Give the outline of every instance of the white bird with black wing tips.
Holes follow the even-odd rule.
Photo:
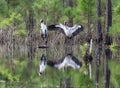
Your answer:
[[[48,30],[46,25],[42,19],[40,20],[41,32],[41,36],[43,40],[47,39],[48,34]]]
[[[43,72],[45,71],[47,63],[47,59],[45,55],[43,54],[41,58],[40,57],[39,68],[39,76],[42,75]]]
[[[66,21],[64,25],[60,23],[60,24],[49,25],[48,28],[48,30],[52,30],[50,31],[55,30],[62,32],[67,38],[71,38],[77,35],[82,31],[83,31],[83,26],[79,24],[73,25],[75,26],[70,27],[66,25]]]

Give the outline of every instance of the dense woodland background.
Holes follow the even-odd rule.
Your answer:
[[[66,88],[69,86],[64,86],[64,78],[70,78],[69,87],[77,88],[116,88],[120,88],[120,69],[119,71],[120,63],[120,23],[120,0],[0,0],[0,88],[44,88],[42,87],[51,88],[55,88],[57,87]],[[82,32],[73,39],[72,45],[72,51],[75,57],[76,57],[83,62],[82,68],[78,71],[71,69],[66,72],[59,71],[51,67],[47,67],[46,72],[42,76],[38,76],[39,65],[39,61],[41,56],[44,52],[44,50],[36,47],[44,45],[41,38],[40,33],[40,19],[43,19],[47,25],[59,23],[64,23],[65,20],[72,24],[69,26],[76,24],[82,24],[85,30]],[[65,48],[64,44],[65,42],[65,38],[63,34],[56,32],[51,32],[50,30],[48,40],[47,58],[50,60],[55,60],[61,58],[65,55]],[[87,69],[84,63],[83,58],[86,52],[87,48],[87,43],[86,39],[88,39],[92,35],[93,41],[93,47],[92,54],[93,58],[92,65],[92,79],[89,79]],[[106,46],[108,50],[108,48],[113,52],[109,55],[112,56],[111,60],[106,54],[105,40],[107,34],[112,38],[112,44]],[[107,1],[112,3],[112,12],[107,15],[111,17],[108,21],[108,26],[106,21],[107,17],[106,3]],[[105,83],[106,78],[105,78],[108,71],[110,71],[110,78],[109,87]],[[96,52],[99,53],[97,50],[101,49],[100,50],[100,54],[96,55]],[[97,59],[99,64],[95,64]],[[104,64],[108,61],[108,66]],[[102,40],[98,40],[100,39],[102,33]],[[101,4],[100,8],[98,2]],[[100,83],[97,86],[96,83]],[[101,11],[99,15],[99,10]],[[100,26],[100,30],[98,30],[99,28]],[[97,48],[100,46],[101,48]],[[63,82],[60,81],[63,80]]]

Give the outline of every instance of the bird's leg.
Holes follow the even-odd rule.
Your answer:
[[[45,40],[45,46],[47,46],[47,38],[45,38],[44,42]]]

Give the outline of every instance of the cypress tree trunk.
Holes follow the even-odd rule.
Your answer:
[[[109,29],[112,25],[112,9],[111,0],[106,0],[106,19],[105,24],[106,30],[105,41],[105,45],[111,45],[112,41],[112,39],[110,35],[109,34],[109,30],[111,29]]]
[[[101,0],[97,0],[96,5],[97,10],[96,17],[97,18],[96,21],[96,39],[97,37],[96,41],[97,40],[95,54],[95,65],[96,69],[95,76],[95,88],[99,88],[99,71],[100,63],[100,59],[102,48],[102,35],[101,22],[100,18],[101,16]]]
[[[105,48],[105,52],[104,50],[105,54],[104,63],[104,88],[109,88],[109,83],[110,85],[109,81],[110,83],[110,70],[108,66],[109,62],[108,64],[109,54],[108,56],[109,53],[107,52],[111,49],[108,48]]]
[[[108,33],[109,31],[109,27],[113,26],[112,25],[112,9],[111,0],[106,0],[106,29]]]
[[[112,11],[111,4],[111,0],[106,0],[106,20],[105,27],[106,25],[106,30],[107,34],[106,32],[105,43],[105,48],[104,53],[105,51],[104,65],[104,88],[109,88],[110,82],[109,84],[110,80],[110,70],[108,66],[109,63],[108,62],[109,59],[111,59],[112,54],[111,56],[111,51],[109,47],[109,45],[111,45],[112,40],[110,36],[109,35],[109,29],[112,25]]]
[[[88,9],[89,7],[87,18],[87,29],[88,27],[87,32],[87,42],[89,42],[91,38],[92,34],[91,36],[91,30],[90,26],[91,22],[90,18],[91,16],[90,17],[91,12],[90,14],[89,11],[91,8],[88,2]]]
[[[33,41],[34,43],[33,38],[33,31],[34,25],[33,14],[33,10],[31,9],[29,9],[28,13],[29,11],[28,16],[28,17],[26,25],[26,27],[28,31],[27,43],[28,57],[28,64],[27,62],[28,69],[32,69],[33,64],[32,61],[33,59],[34,47],[33,48],[34,44]],[[27,76],[30,77],[31,73],[32,70],[28,70],[26,73]]]

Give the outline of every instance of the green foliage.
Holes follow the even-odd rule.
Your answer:
[[[10,69],[9,64],[5,64],[9,62],[6,60],[2,60],[3,63],[0,63],[1,64],[0,69],[1,69],[0,72],[0,80],[2,80],[6,81],[7,79],[8,82],[12,82],[16,81],[16,82],[20,81],[20,78],[24,75],[20,74],[23,72],[23,68],[25,68],[26,62],[26,60],[20,60],[19,58],[15,58],[14,61],[14,68],[15,66],[13,73],[12,73]],[[0,61],[1,61],[1,60],[0,59]]]
[[[64,12],[64,13],[66,16],[71,18],[72,16],[73,18],[73,12],[74,14],[72,7],[67,7]]]
[[[120,14],[120,4],[118,4],[114,9],[114,11],[118,14]]]
[[[90,12],[93,10],[92,7],[94,4],[94,0],[78,0],[78,3],[80,3],[79,9],[80,7],[82,11],[86,14],[92,14]]]
[[[75,23],[81,23],[79,22],[86,23],[87,25],[88,17],[89,15],[90,17],[88,18],[92,21],[90,22],[94,22],[95,20],[95,0],[77,0],[76,4],[78,4],[73,8],[74,12],[74,19]]]
[[[5,88],[5,82],[0,82],[0,86],[1,88]]]
[[[110,47],[110,48],[113,54],[114,52],[114,54],[117,53],[117,51],[115,47],[117,46],[117,45],[114,41],[111,46]]]
[[[95,5],[95,1],[93,0],[78,0],[78,8],[82,10],[83,14],[88,14],[93,15],[95,13],[93,13],[95,9],[94,7]]]
[[[69,19],[68,16],[62,16],[59,21],[62,22],[67,21]]]
[[[11,23],[17,22],[21,20],[22,19],[20,14],[15,14],[17,13],[13,12],[10,14],[10,17],[5,19],[1,21],[0,25],[3,27],[6,27],[11,25]]]
[[[85,75],[85,74],[81,72],[81,68],[80,71],[75,70],[71,69],[68,69],[68,72],[64,73],[66,75],[62,78],[70,78],[71,84],[72,87],[79,88],[93,88],[93,80],[90,80],[88,75]]]
[[[4,80],[13,81],[14,79],[14,78],[11,73],[9,68],[5,65],[5,62],[3,59],[2,62],[0,64],[1,64],[0,69],[0,80]],[[2,63],[3,61],[4,63]]]
[[[86,42],[84,45],[80,45],[80,50],[82,51],[81,54],[83,57],[85,55],[88,48],[88,44]]]
[[[120,69],[119,71],[120,63],[118,62],[116,62],[112,60],[112,62],[111,60],[109,65],[111,70],[111,83],[113,84],[110,84],[114,87],[112,88],[119,88],[120,86]]]
[[[114,7],[113,10],[113,17],[112,15],[113,19],[112,22],[113,20],[112,24],[113,23],[111,28],[110,29],[110,34],[114,36],[119,35],[120,31],[119,29],[120,27],[119,22],[120,24],[120,20],[117,18],[120,18],[120,4],[119,3],[115,3],[115,7],[113,4]]]
[[[0,16],[4,16],[3,17],[7,16],[8,12],[8,8],[7,3],[5,0],[1,0],[0,3]]]
[[[26,30],[22,29],[15,31],[14,35],[17,36],[26,37],[27,35],[27,34]]]
[[[59,20],[59,16],[60,18],[63,13],[62,9],[63,10],[61,7],[61,2],[60,4],[61,0],[48,0],[50,1],[46,0],[36,0],[33,4],[33,9],[35,14],[35,18],[37,21],[38,23],[40,19],[44,19],[47,23],[54,22],[57,20]]]
[[[115,23],[115,25],[114,23],[110,29],[110,35],[119,35],[120,33],[120,28],[119,30],[120,26],[119,23]]]
[[[0,72],[0,79],[4,80],[8,79],[6,80],[13,81],[13,77],[8,68],[7,70],[5,67],[1,67],[3,68],[0,68],[1,69]]]

